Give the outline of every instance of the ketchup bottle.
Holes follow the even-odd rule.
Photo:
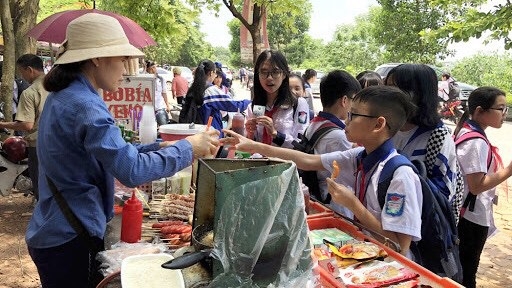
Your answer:
[[[121,241],[128,243],[134,243],[138,242],[141,238],[142,226],[143,213],[143,209],[141,201],[137,199],[134,191],[131,198],[126,201],[123,207],[122,218],[121,237]]]

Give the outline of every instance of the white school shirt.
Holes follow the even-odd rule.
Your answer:
[[[380,174],[384,165],[389,159],[398,154],[394,149],[384,161],[377,164],[370,172],[371,178],[365,181],[370,181],[367,186],[366,193],[366,207],[372,215],[381,221],[383,230],[405,234],[411,236],[413,241],[417,241],[421,240],[421,219],[422,203],[423,199],[421,191],[421,183],[416,173],[409,166],[402,166],[396,169],[387,192],[386,201],[382,210],[380,207],[377,196],[377,187]],[[350,190],[355,191],[357,165],[356,156],[365,148],[359,147],[342,152],[335,152],[321,155],[321,160],[325,169],[332,172],[332,166],[333,160],[337,161],[340,168],[340,174],[336,180],[337,183],[354,183],[351,185],[346,185]]]
[[[294,140],[298,140],[298,135],[299,133],[303,134],[310,122],[309,115],[309,108],[307,102],[303,97],[299,97],[295,114],[293,114],[293,107],[291,107],[284,109],[280,107],[272,116],[274,126],[277,131],[286,135],[284,142],[280,147],[287,148],[293,148],[292,141]],[[263,125],[257,125],[257,129],[255,132],[255,141],[262,142],[264,127]],[[249,118],[255,117],[252,112],[252,110],[249,110]],[[273,141],[272,146],[277,146]]]
[[[444,140],[443,144],[434,165],[443,176],[443,181],[450,192],[449,200],[451,201],[456,192],[456,173],[457,157],[455,151],[455,144],[451,136],[447,135]],[[426,147],[432,131],[425,132],[418,136],[409,143],[408,142],[409,140],[419,127],[418,126],[408,131],[399,131],[391,138],[396,149],[411,160],[418,160],[424,162],[426,154]],[[447,172],[447,171],[451,171],[451,177]]]
[[[488,153],[489,147],[484,139],[477,138],[473,139],[470,139],[459,144],[457,148],[457,155],[460,165],[462,174],[464,175],[464,201],[469,193],[469,188],[465,175],[481,172],[489,174],[495,173],[496,168],[496,164],[494,156],[492,157],[491,162],[490,169],[487,168],[488,162]],[[463,217],[467,220],[479,225],[489,227],[493,227],[494,222],[493,215],[493,200],[495,196],[496,186],[490,189],[477,195],[477,197],[473,213],[467,208]],[[457,136],[459,136],[470,131],[466,128],[462,128]],[[494,231],[488,231],[491,233]]]
[[[163,97],[163,93],[167,93],[164,87],[166,85],[165,82],[162,77],[157,75],[156,77],[155,86],[155,95],[154,99],[155,103],[155,111],[159,110],[160,109],[166,109],[167,107],[165,103],[165,101]]]
[[[319,140],[314,150],[314,154],[323,154],[338,151],[345,151],[351,149],[354,144],[347,139],[344,129],[334,129],[329,132]],[[321,170],[317,171],[317,175],[320,192],[324,199],[328,194],[326,180],[324,180],[332,174],[329,171]],[[311,122],[305,133],[306,138],[310,139],[317,130],[324,124],[331,121],[327,120],[323,120],[325,121]],[[353,213],[348,209],[336,203],[332,202],[328,206],[337,212],[351,218],[353,217]],[[341,183],[345,185],[353,185],[353,183]]]

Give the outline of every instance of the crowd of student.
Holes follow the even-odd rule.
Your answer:
[[[310,120],[308,107],[305,102],[305,83],[289,73],[284,55],[276,51],[264,51],[258,58],[254,71],[256,79],[252,104],[248,106],[247,137],[224,130],[228,137],[223,140],[243,151],[294,161],[299,169],[317,171],[320,189],[318,200],[329,203],[334,210],[356,219],[369,228],[399,243],[403,254],[414,260],[410,247],[421,238],[421,214],[423,202],[418,174],[406,166],[397,168],[389,186],[384,206],[380,205],[377,198],[377,183],[384,164],[399,153],[411,159],[423,162],[427,170],[428,178],[452,204],[453,216],[458,222],[463,279],[461,283],[467,287],[475,287],[478,264],[485,241],[494,231],[492,205],[497,185],[512,175],[512,163],[504,167],[496,150],[489,142],[484,131],[487,127],[500,128],[508,112],[504,91],[491,87],[479,87],[469,97],[467,110],[454,133],[442,122],[438,113],[437,78],[433,69],[424,64],[403,64],[393,68],[383,82],[376,72],[364,71],[355,78],[342,70],[331,71],[320,83],[320,94],[323,110]],[[290,144],[301,133],[310,138],[313,133],[328,122],[339,127],[325,134],[315,147],[315,154],[307,154],[290,148]],[[251,109],[255,105],[263,105],[267,108],[263,116],[252,116]],[[340,164],[341,172],[335,180],[328,177],[333,169],[333,160]],[[456,145],[461,136],[475,131],[480,134]]]
[[[233,100],[215,63],[209,60],[202,60],[195,71],[193,83],[186,92],[173,92],[173,96],[185,97],[184,103],[195,101],[201,123],[206,123],[211,116],[213,129],[175,142],[163,142],[146,145],[133,145],[125,142],[97,90],[101,89],[112,91],[118,88],[124,71],[124,62],[131,57],[140,57],[144,54],[129,43],[119,23],[109,16],[89,13],[71,22],[67,28],[68,44],[59,56],[52,70],[43,78],[42,62],[18,61],[23,77],[33,83],[33,88],[24,94],[35,94],[42,87],[51,94],[42,100],[44,107],[34,104],[35,118],[17,117],[18,121],[38,124],[37,139],[37,158],[39,162],[39,197],[27,230],[26,239],[29,252],[37,267],[43,287],[87,287],[97,282],[97,263],[91,260],[102,247],[106,224],[113,216],[113,182],[114,176],[127,186],[134,186],[171,175],[192,163],[193,159],[215,154],[222,144],[234,145],[238,150],[291,160],[302,170],[317,171],[319,190],[317,199],[399,244],[404,255],[416,261],[412,248],[421,238],[423,197],[420,178],[411,166],[401,166],[395,170],[382,205],[378,197],[378,180],[385,164],[400,153],[425,165],[430,180],[453,205],[453,217],[459,218],[458,227],[463,277],[462,284],[468,287],[476,287],[475,277],[481,253],[487,237],[494,232],[492,205],[497,185],[512,175],[512,163],[504,166],[498,153],[485,136],[486,127],[500,128],[508,111],[504,91],[491,87],[480,87],[469,95],[467,109],[453,135],[441,120],[437,111],[437,77],[433,69],[423,64],[402,64],[392,69],[384,81],[372,71],[364,71],[355,78],[343,70],[330,71],[320,82],[322,109],[316,116],[308,102],[308,83],[316,77],[313,69],[303,78],[291,76],[286,58],[280,52],[272,50],[263,51],[258,57],[253,71],[254,86],[251,100]],[[224,129],[223,112],[246,112],[246,137]],[[335,127],[321,138],[311,154],[292,149],[300,134],[310,139],[314,133],[327,125]],[[330,178],[336,162],[342,169],[337,177]],[[146,68],[154,74],[154,63],[148,62]],[[159,105],[165,110],[169,105],[163,100]],[[96,49],[95,43],[109,43]]]

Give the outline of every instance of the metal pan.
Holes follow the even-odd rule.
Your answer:
[[[183,269],[191,266],[201,262],[207,269],[211,270],[212,266],[212,261],[211,254],[213,250],[213,242],[211,246],[202,242],[201,242],[209,233],[213,233],[213,225],[209,224],[203,224],[194,228],[192,232],[192,243],[197,252],[189,253],[168,261],[161,265],[162,268],[171,269]]]

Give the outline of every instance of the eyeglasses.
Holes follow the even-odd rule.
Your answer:
[[[269,77],[270,76],[272,76],[273,79],[280,77],[283,72],[284,71],[280,70],[275,69],[277,70],[267,71],[259,71],[259,77],[265,79]]]
[[[369,118],[377,118],[380,116],[376,116],[361,114],[350,112],[348,112],[347,120],[352,121],[353,117],[356,116],[364,117]]]
[[[375,116],[363,114],[355,113],[349,111],[348,113],[347,120],[351,122],[354,116],[358,116],[367,118],[371,118],[376,119],[374,118],[378,118],[381,116]],[[386,127],[388,127],[388,129],[392,129],[391,128],[388,122],[386,120]]]
[[[506,115],[508,113],[509,107],[505,106],[507,107],[495,108],[492,107],[488,109],[494,110],[498,110],[501,111],[503,115]]]

